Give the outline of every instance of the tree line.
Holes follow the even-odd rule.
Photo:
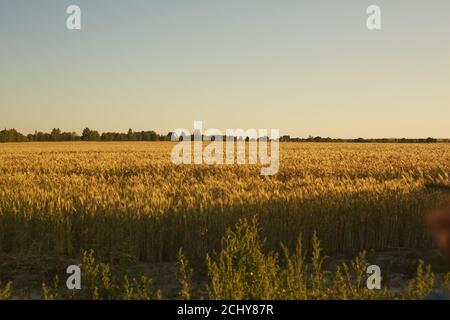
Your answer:
[[[289,136],[284,136],[280,138],[280,141],[289,142],[344,142],[367,143],[425,143],[450,142],[450,139],[438,139],[430,137],[424,138],[363,138],[349,139],[335,138],[325,137],[315,136],[317,137],[310,136],[306,138],[292,138]]]
[[[159,134],[154,131],[134,131],[130,128],[127,133],[111,132],[105,132],[100,134],[98,131],[85,128],[80,135],[75,132],[62,132],[59,128],[55,128],[49,133],[37,131],[33,134],[25,135],[14,129],[5,129],[0,132],[0,143],[9,142],[26,142],[41,141],[45,142],[56,141],[171,141],[172,131],[165,135]],[[355,139],[325,138],[320,136],[303,138],[295,138],[288,136],[282,136],[279,141],[286,142],[346,142],[369,143],[425,143],[450,142],[450,139],[422,138],[415,139],[407,138],[387,138],[371,139],[359,138]]]
[[[38,141],[42,142],[61,141],[166,141],[170,140],[170,135],[161,135],[153,131],[144,131],[134,132],[130,128],[127,133],[111,132],[105,132],[101,134],[97,131],[86,128],[83,130],[81,135],[79,135],[75,132],[62,132],[59,128],[55,128],[49,133],[37,131],[33,134],[25,135],[14,129],[5,129],[0,132],[0,142],[24,142],[31,141],[29,142]]]

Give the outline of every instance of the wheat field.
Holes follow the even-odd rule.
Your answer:
[[[392,248],[430,248],[434,245],[423,223],[423,214],[439,200],[441,192],[425,188],[425,184],[431,182],[449,184],[450,160],[450,144],[436,144],[281,143],[279,173],[274,176],[260,176],[258,166],[252,165],[172,165],[169,154],[174,144],[169,142],[153,143],[80,143],[33,143],[0,145],[0,253],[32,252],[65,257],[78,256],[81,249],[94,249],[97,254],[106,257],[124,253],[146,262],[174,261],[180,247],[190,259],[203,258],[205,254],[218,248],[224,231],[243,217],[257,217],[267,249],[278,250],[281,243],[292,249],[301,235],[307,247],[315,230],[327,253],[353,253],[363,249],[382,250]]]

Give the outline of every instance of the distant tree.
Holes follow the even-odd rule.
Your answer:
[[[131,128],[128,130],[127,137],[127,141],[135,141],[136,139],[136,137]]]
[[[91,130],[89,128],[85,128],[82,132],[82,133],[81,139],[84,141],[89,141],[91,134]]]
[[[100,135],[98,132],[98,131],[88,129],[90,128],[85,128],[82,133],[81,139],[84,141],[99,141],[100,139]]]
[[[0,132],[0,142],[21,142],[28,141],[27,137],[20,133],[14,129],[8,129],[10,130],[5,129],[1,131]]]
[[[61,141],[74,141],[79,140],[80,137],[75,133],[77,132],[63,132],[61,135]]]
[[[102,141],[113,141],[113,134],[111,133],[102,133],[101,138]]]
[[[61,130],[58,128],[54,128],[51,132],[51,140],[54,141],[61,141],[62,139],[61,134]]]

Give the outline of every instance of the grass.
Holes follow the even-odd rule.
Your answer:
[[[313,248],[309,256],[299,240],[295,252],[291,253],[283,246],[284,254],[281,258],[274,252],[264,253],[262,248],[264,244],[259,235],[260,231],[256,218],[251,221],[244,219],[233,227],[228,229],[223,237],[220,252],[205,257],[208,274],[204,290],[192,290],[192,271],[186,258],[180,250],[178,257],[178,271],[173,276],[179,283],[179,299],[188,300],[192,298],[199,299],[254,300],[279,299],[288,300],[308,300],[333,299],[337,300],[358,299],[424,299],[450,291],[450,273],[446,274],[443,282],[438,284],[430,265],[425,265],[422,259],[418,261],[416,275],[409,280],[407,288],[401,292],[391,291],[388,283],[383,283],[382,290],[369,290],[366,286],[368,262],[366,258],[366,253],[362,252],[351,261],[340,264],[333,270],[323,268],[328,257],[323,256],[320,241],[315,235],[312,240]],[[98,261],[93,250],[84,251],[80,265],[82,272],[82,289],[70,291],[61,284],[59,276],[55,276],[52,284],[42,283],[41,299],[50,300],[69,299],[118,300],[139,300],[162,299],[161,291],[153,286],[152,278],[142,275],[136,278],[113,274],[109,265]],[[11,299],[12,286],[9,282],[0,292],[0,299]]]

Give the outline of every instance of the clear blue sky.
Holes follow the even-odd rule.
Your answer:
[[[163,133],[183,126],[192,129],[194,120],[203,120],[205,128],[279,128],[282,134],[297,136],[316,135],[338,137],[450,137],[450,0],[308,0],[160,0],[156,1],[82,0],[0,0],[0,127],[15,128],[25,133],[59,127],[63,130],[80,132],[86,126],[102,131],[117,131],[153,129]],[[65,29],[66,9],[69,4],[78,4],[82,10],[82,30],[73,32]],[[366,29],[366,7],[377,3],[382,9],[382,31],[371,32]]]

